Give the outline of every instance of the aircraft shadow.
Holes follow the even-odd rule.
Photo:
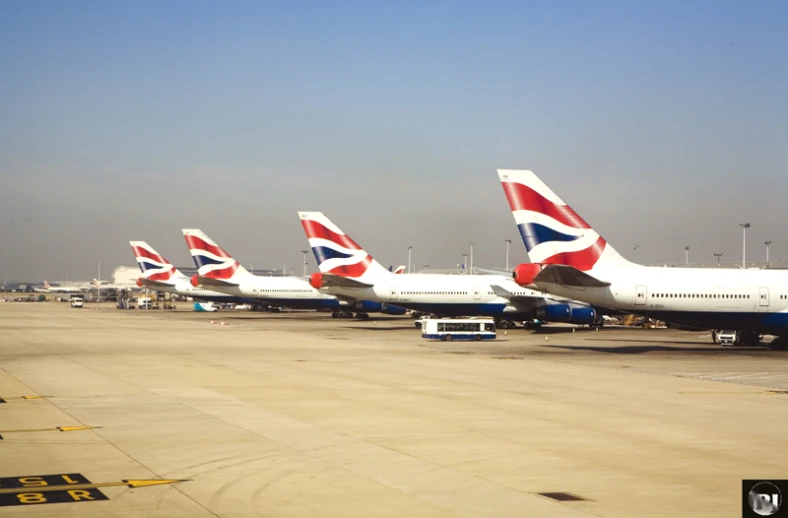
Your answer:
[[[663,345],[637,345],[610,347],[576,346],[548,345],[543,347],[558,349],[562,349],[570,351],[579,351],[596,352],[610,354],[641,354],[651,352],[672,352],[681,353],[692,352],[712,354],[740,352],[756,352],[769,351],[765,348],[755,347],[746,348],[722,347],[675,347]]]
[[[412,330],[417,331],[418,329],[412,326],[407,326],[385,327],[362,327],[344,326],[345,329],[348,329],[362,331],[393,331]]]

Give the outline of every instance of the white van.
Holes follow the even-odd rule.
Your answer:
[[[720,345],[726,346],[730,346],[737,345],[738,340],[738,336],[737,331],[733,330],[721,330],[717,332],[717,340]]]
[[[74,308],[83,308],[84,304],[84,299],[82,298],[72,298],[71,301],[71,307]]]
[[[137,299],[137,304],[139,309],[152,309],[152,302],[150,297],[141,297]]]

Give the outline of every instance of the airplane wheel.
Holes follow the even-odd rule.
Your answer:
[[[475,341],[481,341],[482,339],[481,335],[477,334],[476,334],[474,338]]]
[[[452,341],[453,339],[452,335],[444,335],[443,340],[444,341]]]

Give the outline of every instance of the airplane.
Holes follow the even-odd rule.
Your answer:
[[[91,287],[93,289],[97,288],[99,289],[122,290],[120,289],[131,290],[138,290],[139,286],[135,283],[131,282],[116,283],[107,281],[99,281],[94,278],[92,282]]]
[[[236,296],[250,298],[272,306],[305,309],[331,309],[333,318],[348,317],[355,311],[359,318],[367,318],[369,313],[380,313],[392,315],[404,315],[407,309],[392,304],[349,298],[341,300],[334,296],[325,294],[312,287],[306,279],[298,277],[265,277],[253,275],[237,261],[199,229],[181,229],[199,272],[190,280],[193,286],[206,287]]]
[[[397,275],[387,270],[321,212],[299,212],[299,217],[319,266],[320,273],[311,274],[310,285],[336,295],[396,304],[416,311],[447,316],[490,316],[500,320],[502,328],[510,327],[514,320],[540,320],[592,325],[598,322],[596,311],[587,305],[568,301],[560,301],[533,290],[520,288],[506,275],[453,275],[435,274]]]
[[[739,343],[758,344],[761,334],[770,334],[780,337],[771,343],[772,349],[785,348],[788,344],[788,271],[769,270],[648,267],[630,262],[622,256],[540,179],[532,171],[500,169],[498,174],[532,264],[519,264],[512,275],[518,285],[534,288],[547,293],[575,299],[605,307],[625,311],[677,325],[712,330],[712,338],[716,343],[719,330],[736,330]]]
[[[403,274],[406,268],[406,266],[405,265],[401,265],[394,269],[392,273],[397,274]]]
[[[210,290],[192,285],[189,277],[185,275],[162,256],[155,251],[150,245],[143,241],[129,241],[137,262],[142,272],[142,276],[136,281],[136,285],[141,288],[147,288],[193,298],[197,300],[214,302],[243,303],[255,302],[247,298],[230,296],[225,293]]]
[[[91,287],[90,283],[83,283],[75,285],[61,286],[51,286],[45,279],[43,283],[43,288],[36,288],[33,290],[37,292],[50,293],[82,293],[87,291]]]

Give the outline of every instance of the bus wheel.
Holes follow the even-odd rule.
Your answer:
[[[477,334],[476,334],[474,338],[475,341],[481,341],[482,339],[481,335]]]
[[[452,335],[444,335],[443,340],[444,341],[452,341],[453,339]]]

